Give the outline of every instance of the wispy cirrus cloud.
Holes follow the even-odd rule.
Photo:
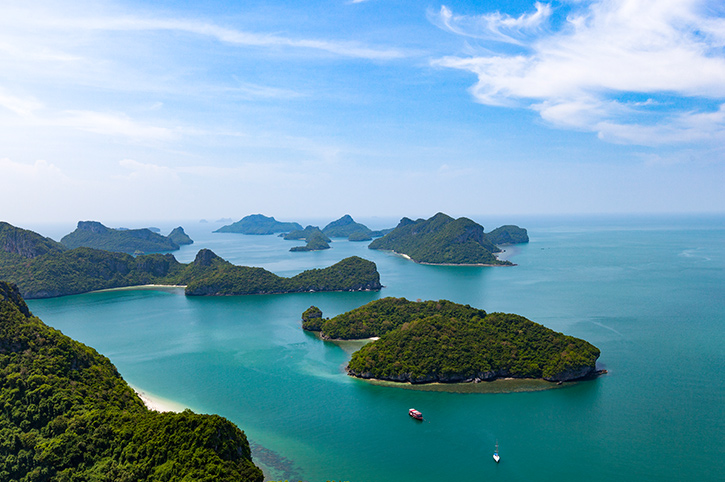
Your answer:
[[[468,36],[480,31],[479,37],[507,41],[522,46],[521,52],[514,54],[494,49],[477,56],[451,56],[434,60],[434,65],[470,71],[478,77],[478,82],[470,89],[476,101],[489,105],[527,107],[539,113],[543,119],[556,126],[595,132],[604,140],[622,143],[652,145],[709,140],[725,140],[725,124],[722,113],[725,100],[725,19],[713,15],[712,3],[705,0],[596,0],[570,3],[566,18],[554,32],[552,25],[542,26],[550,17],[551,7],[536,3],[534,13],[515,18],[496,13],[474,18],[457,17],[444,8],[440,18],[448,30]],[[542,28],[539,33],[523,42],[501,30],[502,26],[518,29]]]
[[[438,13],[428,13],[429,18],[440,27],[457,34],[476,38],[496,40],[509,43],[522,44],[521,38],[535,32],[540,31],[552,14],[552,6],[535,2],[535,12],[514,17],[496,12],[475,16],[454,15],[450,8],[443,5]]]

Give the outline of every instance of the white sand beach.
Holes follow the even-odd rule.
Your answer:
[[[149,410],[161,412],[174,412],[179,413],[190,407],[187,407],[177,402],[160,397],[145,391],[140,390],[136,387],[130,386],[138,395]]]

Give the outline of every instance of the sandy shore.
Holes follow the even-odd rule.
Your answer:
[[[149,393],[132,386],[131,387],[138,395],[149,410],[160,412],[174,412],[178,413],[190,408],[178,403]]]

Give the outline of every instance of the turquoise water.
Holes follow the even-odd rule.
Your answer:
[[[721,217],[650,218],[534,219],[519,221],[530,230],[531,243],[506,250],[516,267],[440,267],[419,265],[395,256],[366,249],[367,244],[335,240],[330,250],[313,253],[288,253],[293,243],[274,236],[213,235],[205,225],[183,226],[197,242],[175,254],[182,261],[190,261],[202,246],[235,263],[262,266],[284,276],[333,263],[354,253],[376,262],[385,288],[379,293],[326,293],[187,299],[179,289],[115,291],[28,302],[32,310],[48,324],[108,355],[131,385],[201,411],[224,415],[244,429],[270,479],[319,481],[564,480],[723,480],[725,457],[725,220]],[[451,300],[493,311],[516,312],[556,330],[588,340],[601,349],[600,367],[610,371],[605,377],[552,390],[523,393],[481,394],[427,392],[377,386],[345,376],[343,368],[350,355],[338,345],[324,342],[300,329],[300,313],[314,303],[329,317],[384,296]],[[412,406],[424,412],[425,423],[414,422],[406,413]],[[490,458],[497,440],[502,458],[498,466]]]

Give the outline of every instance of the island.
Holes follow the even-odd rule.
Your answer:
[[[414,261],[427,264],[503,266],[512,266],[512,262],[499,260],[494,254],[502,251],[484,234],[484,228],[470,219],[463,217],[455,219],[443,213],[438,213],[427,220],[421,219],[414,221],[408,218],[403,218],[395,229],[384,236],[371,242],[368,248],[389,251],[404,255]]]
[[[76,341],[49,327],[31,313],[16,287],[0,281],[0,399],[3,409],[0,413],[0,480],[88,481],[193,480],[231,480],[263,482],[263,473],[253,462],[248,441],[244,433],[230,421],[217,415],[196,414],[189,410],[179,413],[149,411],[135,392],[128,386],[112,363],[93,349]]]
[[[173,251],[179,249],[179,244],[170,239],[147,228],[137,229],[115,229],[109,228],[97,221],[79,221],[76,230],[63,237],[60,242],[64,246],[69,249],[85,247],[132,254]]]
[[[175,228],[171,231],[171,233],[166,237],[170,240],[180,246],[193,244],[194,242],[184,231],[183,227],[180,226]]]
[[[290,278],[280,277],[262,268],[233,265],[207,249],[200,250],[192,263],[179,263],[172,254],[153,254],[134,256],[128,254],[83,247],[68,249],[37,233],[2,223],[0,230],[0,279],[15,283],[25,298],[46,298],[83,293],[98,290],[152,284],[185,286],[186,295],[234,295],[329,291],[361,291],[382,289],[376,263],[355,256],[347,258],[327,268],[308,270]]]
[[[529,239],[527,231],[525,228],[521,228],[515,225],[505,225],[485,234],[491,242],[499,246],[504,245],[528,243]]]
[[[296,252],[309,251],[317,251],[326,249],[330,249],[330,245],[328,244],[331,240],[316,226],[309,225],[303,230],[295,230],[284,235],[284,240],[298,240],[303,239],[307,242],[305,246],[297,246],[290,249],[290,251]]]
[[[215,233],[234,233],[252,235],[268,235],[283,232],[287,232],[297,230],[302,230],[302,226],[295,222],[282,222],[278,221],[273,217],[268,217],[261,214],[255,214],[247,216],[236,222],[222,227],[212,232]]]
[[[322,317],[321,309],[312,306],[302,314],[303,329],[318,332],[324,340],[343,340],[377,338],[352,354],[347,370],[349,375],[360,378],[413,383],[455,383],[488,381],[500,378],[535,378],[554,382],[576,380],[596,374],[596,361],[600,354],[599,349],[584,340],[561,334],[516,314],[487,313],[483,310],[445,300],[436,301],[412,302],[404,298],[383,298],[329,319]]]
[[[376,231],[372,230],[363,224],[355,222],[353,218],[348,213],[342,217],[330,223],[322,229],[323,233],[332,238],[337,237],[348,238],[349,241],[368,241],[386,234],[393,230],[391,229]]]

